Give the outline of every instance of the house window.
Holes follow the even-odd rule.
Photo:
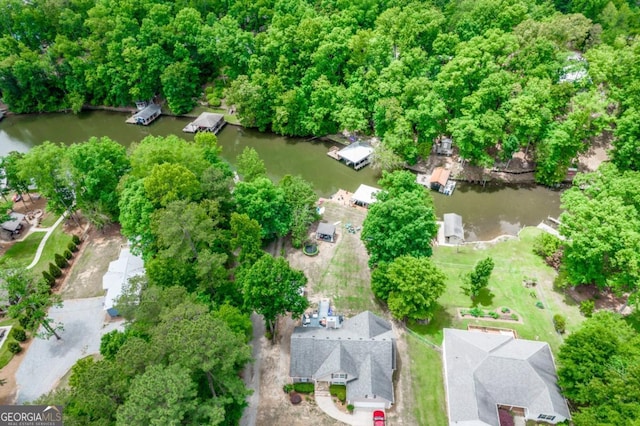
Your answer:
[[[554,420],[556,416],[543,414],[540,414],[538,417],[538,419],[543,420]]]
[[[345,379],[347,378],[347,374],[345,373],[332,373],[331,377],[333,378],[331,379]]]

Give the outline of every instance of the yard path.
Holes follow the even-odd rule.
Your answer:
[[[37,250],[33,260],[30,265],[27,266],[26,269],[30,269],[34,267],[39,261],[42,253],[46,244],[46,243],[50,236],[56,228],[65,218],[67,214],[63,214],[51,227],[34,230],[31,232],[46,232],[46,234],[40,243]]]

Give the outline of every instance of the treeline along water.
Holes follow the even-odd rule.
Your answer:
[[[362,183],[375,186],[377,177],[372,169],[367,167],[357,172],[325,155],[331,145],[321,142],[280,136],[227,125],[218,136],[223,156],[233,164],[237,155],[247,146],[254,148],[264,161],[271,178],[277,180],[286,174],[299,175],[312,183],[319,196],[328,197],[340,188],[353,191]],[[490,184],[484,187],[459,183],[453,195],[449,197],[433,193],[437,215],[441,217],[443,213],[454,212],[462,215],[467,240],[481,240],[490,239],[502,234],[515,234],[523,226],[537,224],[548,216],[557,217],[560,213],[560,193],[536,185],[513,187]],[[163,116],[149,127],[124,124],[126,114],[103,111],[92,111],[79,114],[55,114],[11,116],[0,122],[0,156],[14,150],[25,152],[34,146],[48,140],[53,142],[76,143],[84,141],[93,136],[107,136],[127,146],[149,135],[160,135],[177,134],[189,141],[193,135],[180,132],[189,119]]]

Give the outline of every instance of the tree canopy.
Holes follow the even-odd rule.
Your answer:
[[[205,84],[225,85],[227,106],[235,105],[243,125],[286,135],[322,135],[344,130],[377,135],[382,142],[375,164],[395,168],[401,161],[412,163],[429,153],[437,136],[451,136],[462,157],[480,166],[509,160],[518,149],[532,153],[538,165],[537,181],[552,185],[563,179],[578,154],[587,151],[596,137],[608,135],[615,127],[614,158],[619,166],[636,167],[637,128],[638,82],[639,4],[631,1],[595,1],[473,0],[425,2],[316,2],[308,0],[246,2],[205,2],[139,1],[135,5],[104,0],[64,3],[36,0],[23,4],[16,0],[0,0],[0,9],[8,12],[0,22],[0,93],[13,112],[32,112],[66,110],[78,111],[85,105],[125,106],[139,100],[163,98],[170,109],[179,115],[192,109]]]

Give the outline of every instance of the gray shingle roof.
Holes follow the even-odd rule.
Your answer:
[[[377,395],[393,402],[392,374],[396,367],[395,348],[395,337],[389,323],[368,311],[343,321],[343,328],[335,329],[296,327],[291,338],[290,377],[305,377],[315,379],[339,372],[348,374],[347,393],[348,399],[366,395]]]
[[[530,413],[544,413],[570,418],[567,405],[558,388],[555,367],[550,349],[547,343],[543,342],[515,339],[510,336],[450,329],[445,329],[443,342],[447,393],[450,423],[465,422],[472,424],[498,425],[497,405],[510,405],[527,408]]]
[[[3,229],[7,231],[12,232],[16,231],[19,227],[24,219],[25,215],[24,214],[13,211],[9,214],[11,218],[9,221],[3,222],[0,226]]]
[[[316,229],[317,234],[328,235],[334,236],[336,230],[336,226],[333,224],[324,222],[320,222],[318,225],[317,230]]]

